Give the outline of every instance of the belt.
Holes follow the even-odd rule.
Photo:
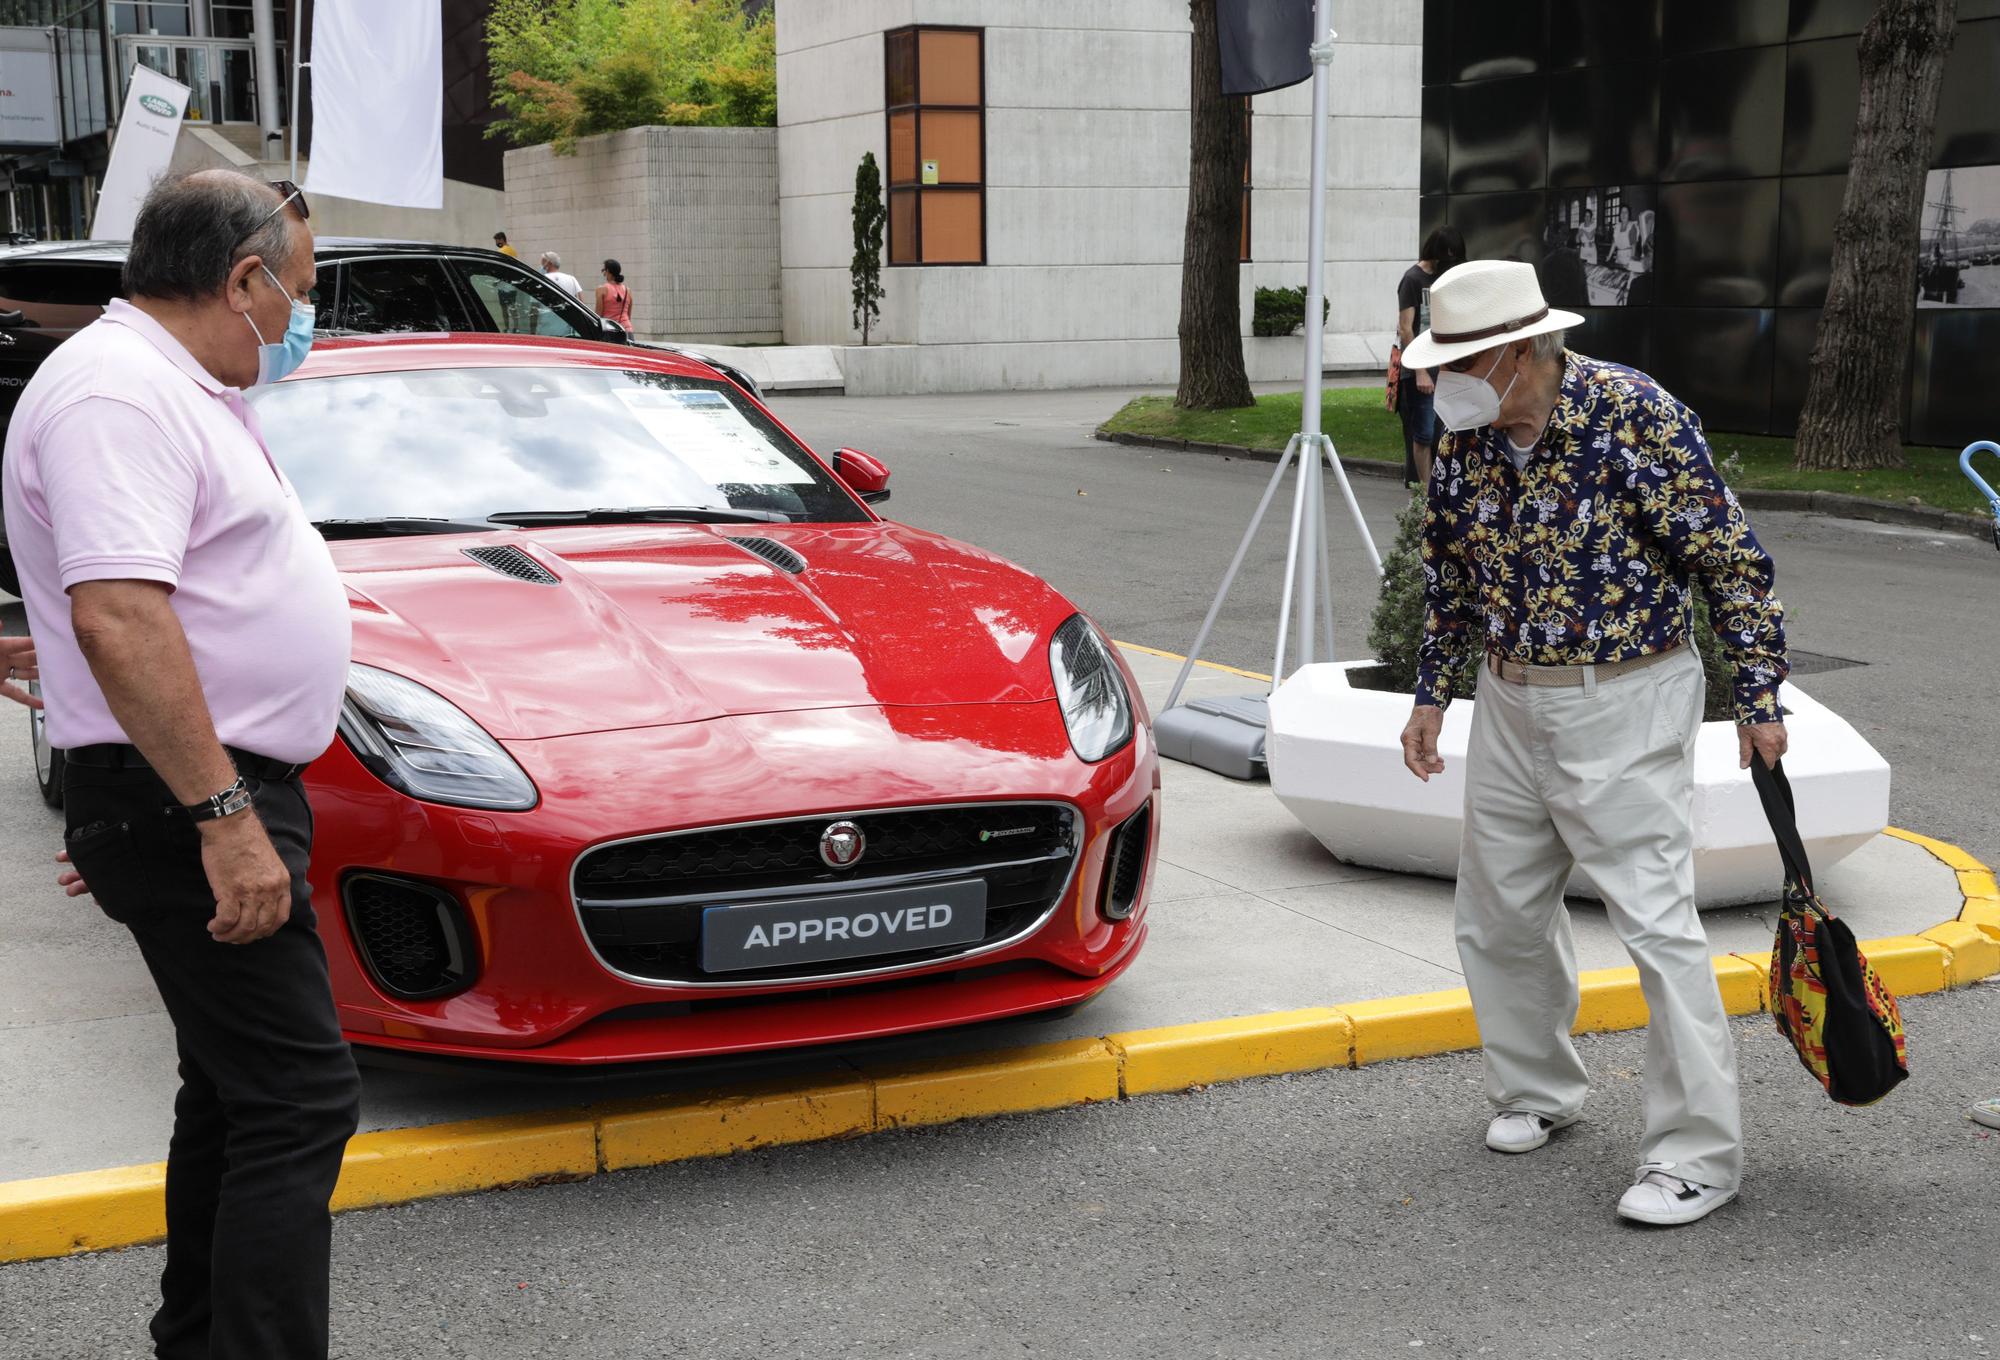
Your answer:
[[[1683,647],[1677,646],[1657,652],[1636,656],[1618,661],[1591,665],[1529,665],[1507,660],[1494,653],[1488,653],[1486,669],[1498,678],[1513,684],[1537,687],[1584,687],[1588,679],[1604,681],[1644,669],[1677,656]]]
[[[71,748],[64,752],[66,763],[89,768],[116,770],[153,768],[141,752],[133,745],[108,743]],[[306,764],[285,763],[234,747],[224,747],[239,773],[262,780],[271,781],[289,780],[308,768]]]

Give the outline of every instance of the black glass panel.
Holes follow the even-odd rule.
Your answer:
[[[1769,176],[1779,172],[1782,128],[1785,51],[1781,47],[1722,53],[1663,63],[1660,86],[1665,161],[1660,175],[1665,180],[1682,180]]]
[[[1513,259],[1537,265],[1541,263],[1544,223],[1544,195],[1539,192],[1524,193],[1460,195],[1449,198],[1449,221],[1464,234],[1469,259]]]
[[[1540,77],[1451,87],[1448,182],[1453,193],[1540,188],[1546,180],[1545,82]]]
[[[1768,306],[1774,301],[1779,197],[1777,180],[1750,182],[1721,182],[1663,187],[1661,191],[1661,223],[1659,303],[1677,306]]]
[[[1774,315],[1771,310],[1663,308],[1653,310],[1652,373],[1666,388],[1692,408],[1707,428],[1748,433],[1766,433],[1770,424]]]
[[[1663,46],[1666,53],[1672,55],[1784,43],[1789,21],[1789,0],[1664,0]]]
[[[1645,306],[1654,301],[1654,268],[1656,256],[1657,188],[1650,183],[1548,192],[1543,261],[1538,269],[1545,298],[1553,305],[1567,308]]]
[[[1794,42],[1844,35],[1857,35],[1877,8],[1876,0],[1792,0],[1789,33]]]
[[[1782,182],[1778,253],[1777,298],[1778,305],[1817,307],[1824,301],[1829,275],[1835,221],[1842,205],[1847,177],[1837,176],[1789,178]]]
[[[1549,20],[1549,64],[1551,69],[1636,62],[1651,62],[1657,58],[1660,38],[1660,0],[1551,0]]]
[[[1996,117],[1996,91],[2000,91],[2000,20],[1960,24],[1955,44],[1948,62],[1938,107],[1934,165],[1964,165],[2000,162],[2000,117]]]
[[[1652,179],[1657,176],[1658,72],[1654,66],[1617,66],[1558,74],[1549,79],[1549,154],[1548,181],[1551,187],[1600,185]]]
[[[1439,85],[1451,80],[1450,49],[1451,25],[1451,7],[1448,0],[1419,0],[1423,8],[1422,82],[1426,85]]]
[[[1789,436],[1796,433],[1799,412],[1803,408],[1810,366],[1810,357],[1821,314],[1819,308],[1779,309],[1776,320],[1771,433]]]
[[[1973,20],[2000,17],[2000,0],[1960,0],[1957,12],[1957,16],[1961,22]]]
[[[1444,86],[1426,87],[1422,93],[1422,115],[1420,189],[1424,193],[1442,192],[1446,187],[1448,132],[1446,117],[1449,94]]]
[[[1618,363],[1647,372],[1651,372],[1651,315],[1648,311],[1628,308],[1576,309],[1585,319],[1583,324],[1570,330],[1566,342],[1569,347],[1593,357]]]
[[[1847,167],[1855,126],[1859,87],[1857,39],[1838,38],[1828,41],[1797,44],[1789,49],[1785,94],[1783,169],[1786,174],[1820,174],[1844,172]]]
[[[2000,352],[2000,309],[1926,309],[1918,312],[1908,434],[1912,442],[1959,447],[1978,439],[1993,439],[1995,426],[1993,396],[1989,386],[1975,380],[1975,375],[1991,371],[1991,356]]]
[[[1542,0],[1511,0],[1503,5],[1490,0],[1451,0],[1451,78],[1457,82],[1534,74],[1542,70],[1545,49],[1544,16]],[[1431,5],[1444,4],[1447,0],[1428,0]]]
[[[1422,196],[1419,207],[1419,241],[1426,239],[1432,231],[1448,223],[1448,198],[1442,194]]]

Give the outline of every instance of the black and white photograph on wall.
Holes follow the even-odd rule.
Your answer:
[[[2000,166],[1981,166],[1931,171],[1927,180],[1917,279],[1919,307],[2000,307]]]
[[[1540,277],[1544,294],[1550,305],[1563,307],[1636,305],[1650,302],[1655,253],[1655,192],[1651,186],[1629,185],[1550,192]]]

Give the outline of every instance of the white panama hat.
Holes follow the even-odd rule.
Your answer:
[[[1577,326],[1585,319],[1576,314],[1547,307],[1533,266],[1518,261],[1476,260],[1446,270],[1429,289],[1431,329],[1416,337],[1403,353],[1402,362],[1406,368],[1434,368],[1520,339]]]

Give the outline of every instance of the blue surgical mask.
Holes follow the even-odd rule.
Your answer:
[[[259,341],[259,370],[253,386],[276,382],[291,374],[304,362],[312,347],[316,320],[316,309],[312,304],[293,298],[287,328],[280,342],[268,344],[247,312],[243,315]],[[260,265],[271,282],[289,297],[290,293],[267,266]]]

